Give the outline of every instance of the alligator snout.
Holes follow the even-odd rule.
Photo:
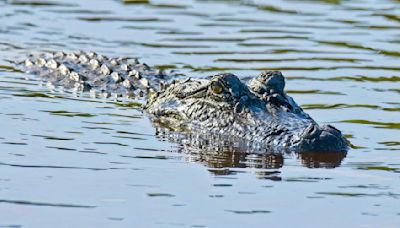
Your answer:
[[[299,142],[300,151],[305,152],[346,152],[348,148],[348,144],[347,141],[339,130],[330,125],[326,125],[320,126],[316,124],[312,124],[308,127],[307,127],[303,133],[300,143]]]

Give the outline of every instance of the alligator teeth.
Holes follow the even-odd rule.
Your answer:
[[[110,69],[104,64],[102,64],[100,70],[100,72],[104,75],[109,75],[110,73]]]

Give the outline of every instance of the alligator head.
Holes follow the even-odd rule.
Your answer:
[[[277,151],[313,152],[318,151],[330,151],[345,152],[347,148],[347,143],[341,132],[332,126],[320,126],[295,103],[293,99],[284,93],[284,78],[280,72],[273,71],[263,73],[250,81],[248,85],[244,84],[238,77],[232,74],[216,74],[209,79],[187,79],[173,82],[165,90],[150,97],[145,108],[155,122],[173,131],[183,131],[189,134],[198,136],[211,144],[218,144],[222,141],[229,141],[240,146],[258,150]]]

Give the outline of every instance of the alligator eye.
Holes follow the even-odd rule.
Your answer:
[[[220,82],[216,81],[213,81],[211,84],[211,88],[213,92],[217,94],[221,94],[222,93],[224,89],[223,90],[223,86]]]

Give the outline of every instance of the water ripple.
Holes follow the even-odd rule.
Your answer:
[[[332,0],[281,0],[277,1],[245,0],[190,0],[186,1],[120,0],[113,1],[43,0],[0,0],[0,18],[6,23],[0,29],[0,127],[1,193],[0,206],[7,212],[0,215],[1,224],[8,225],[41,227],[45,224],[51,227],[62,225],[93,227],[93,220],[104,226],[117,222],[126,226],[149,227],[161,224],[201,227],[263,226],[267,215],[282,227],[309,226],[311,221],[322,224],[329,219],[331,226],[340,227],[353,226],[398,227],[399,174],[400,170],[398,132],[400,124],[399,115],[400,51],[398,2],[390,0],[366,0],[354,1]],[[192,77],[202,77],[221,72],[232,72],[246,81],[265,70],[281,70],[286,77],[286,92],[321,124],[333,123],[351,142],[352,149],[346,154],[331,153],[275,154],[264,153],[248,154],[237,148],[192,147],[173,142],[159,135],[141,110],[145,100],[94,99],[84,94],[76,94],[57,88],[49,88],[32,75],[26,74],[14,67],[15,60],[21,61],[29,54],[62,50],[66,51],[85,50],[115,57],[124,56],[138,57],[142,62]],[[330,219],[339,207],[350,219]],[[72,207],[92,208],[77,214],[72,210],[53,210],[57,207],[64,208]],[[311,206],[319,214],[309,213],[300,216],[294,212],[307,210]],[[143,218],[140,223],[132,215]]]
[[[56,207],[75,208],[96,208],[96,206],[79,205],[75,204],[71,204],[55,203],[34,202],[30,201],[16,200],[10,200],[0,199],[0,203],[5,203],[21,205],[36,206],[41,206]]]

